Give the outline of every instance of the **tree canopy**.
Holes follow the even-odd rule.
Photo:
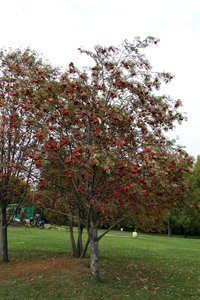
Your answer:
[[[34,158],[36,150],[38,152],[40,146],[38,140],[39,133],[42,129],[43,125],[46,121],[43,112],[43,104],[46,98],[50,97],[52,93],[51,86],[57,75],[57,71],[40,59],[37,53],[29,49],[23,51],[19,49],[13,51],[1,51],[0,54],[0,206],[2,214],[2,246],[3,260],[8,262],[7,241],[7,227],[11,220],[8,220],[6,213],[7,206],[14,201],[20,205],[30,188],[33,189],[36,183],[39,179],[39,173],[36,168],[37,164]],[[19,187],[23,181],[23,192],[19,193]]]
[[[157,46],[158,40],[148,36],[145,40],[135,39],[132,43],[125,41],[118,47],[112,46],[108,47],[96,46],[93,52],[79,49],[82,54],[86,54],[93,62],[92,67],[78,68],[71,62],[65,72],[60,72],[38,59],[37,55],[29,50],[1,53],[1,76],[0,80],[1,90],[1,150],[2,154],[1,167],[1,209],[7,201],[2,192],[9,187],[9,176],[26,180],[28,184],[35,188],[39,183],[39,199],[46,207],[56,194],[61,205],[72,215],[77,217],[81,222],[80,231],[86,227],[90,244],[91,272],[94,279],[99,279],[98,260],[98,242],[102,237],[97,234],[97,222],[102,217],[125,216],[130,212],[147,214],[160,216],[162,212],[181,200],[185,185],[183,177],[189,170],[191,159],[183,149],[167,138],[165,133],[172,128],[176,122],[182,123],[184,117],[179,110],[182,102],[178,99],[174,100],[159,92],[161,85],[170,82],[173,77],[170,73],[155,72],[143,53],[143,49],[152,44]]]
[[[182,101],[172,99],[168,96],[159,94],[158,91],[162,83],[168,83],[172,78],[171,74],[154,72],[150,64],[142,53],[143,48],[158,43],[157,39],[149,37],[143,41],[136,38],[132,44],[126,41],[119,47],[107,47],[97,46],[93,52],[80,49],[81,53],[88,55],[93,61],[93,67],[78,69],[72,62],[62,75],[59,82],[59,97],[55,100],[54,107],[48,114],[49,127],[45,130],[49,133],[42,137],[43,151],[44,155],[37,160],[43,173],[41,184],[44,188],[52,174],[56,179],[60,178],[60,187],[68,196],[65,200],[70,198],[70,204],[75,208],[81,208],[85,213],[85,224],[87,228],[91,247],[91,253],[95,252],[99,238],[96,231],[97,221],[101,215],[114,215],[119,209],[123,214],[129,211],[142,211],[161,215],[161,212],[180,200],[184,190],[183,176],[188,170],[191,159],[184,150],[166,137],[165,132],[173,128],[175,121],[180,123],[185,117],[178,111]],[[94,277],[98,275],[98,271],[91,266]]]

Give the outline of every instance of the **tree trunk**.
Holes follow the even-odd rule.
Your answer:
[[[83,229],[83,225],[81,223],[81,212],[79,208],[78,219],[78,233],[77,248],[77,257],[81,258],[80,257],[82,256],[83,250],[83,244],[82,237]]]
[[[184,229],[184,237],[187,238],[188,236],[187,229]]]
[[[1,240],[2,256],[2,261],[7,263],[9,261],[8,256],[8,244],[7,233],[7,229],[6,210],[6,206],[3,206],[1,209]]]
[[[72,206],[71,209],[71,217],[69,219],[69,226],[70,236],[70,240],[72,255],[74,257],[78,257],[77,254],[77,249],[75,240],[74,235],[73,229],[74,223],[74,210]]]
[[[77,252],[75,240],[74,238],[73,227],[70,223],[69,226],[70,238],[70,242],[72,254],[73,257],[77,257]]]
[[[85,258],[86,253],[90,242],[90,238],[88,235],[88,238],[86,242],[85,246],[82,253],[81,254],[80,258]]]
[[[98,258],[99,254],[98,247],[98,238],[96,221],[97,217],[97,214],[94,208],[92,208],[90,214],[90,268],[92,279],[97,280],[99,280],[100,279],[98,263]]]
[[[172,235],[172,226],[171,225],[170,218],[169,216],[167,221],[168,225],[168,237],[171,237]]]

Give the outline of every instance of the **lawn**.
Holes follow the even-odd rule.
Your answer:
[[[25,300],[23,299],[35,300],[79,299],[88,300],[103,299],[107,300],[128,299],[134,300],[157,299],[200,299],[200,239],[175,237],[169,238],[165,236],[139,234],[137,238],[132,238],[130,232],[111,231],[100,243],[100,261],[101,281],[96,283],[90,279],[89,268],[89,259],[79,260],[70,258],[69,233],[65,230],[42,230],[35,228],[15,228],[9,227],[9,235],[10,263],[5,265],[0,262],[0,299]]]

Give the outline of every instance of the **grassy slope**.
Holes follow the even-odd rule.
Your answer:
[[[200,299],[200,239],[169,238],[162,236],[152,235],[139,235],[136,239],[131,238],[131,233],[113,231],[110,236],[103,238],[100,243],[100,267],[102,278],[98,284],[90,280],[88,269],[89,259],[81,261],[79,268],[67,267],[58,272],[54,272],[56,267],[46,273],[42,271],[38,273],[34,272],[28,275],[23,272],[23,266],[20,276],[15,274],[7,278],[0,281],[0,299],[11,299],[15,300],[28,299],[47,299],[51,300],[64,299],[103,299],[107,300],[140,299],[142,300],[147,299]],[[35,262],[41,262],[47,259],[59,259],[65,257],[68,261],[70,256],[69,241],[69,234],[65,231],[56,231],[20,228],[9,228],[9,239],[10,257],[12,261],[9,266],[15,268],[16,263],[20,264],[25,261],[28,268],[28,260]]]

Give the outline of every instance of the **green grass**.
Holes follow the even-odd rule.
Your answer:
[[[109,236],[107,236],[100,241],[100,261],[101,281],[96,283],[90,279],[89,270],[89,259],[79,260],[77,265],[75,264],[76,260],[70,258],[69,233],[65,230],[42,230],[35,228],[28,229],[24,228],[9,228],[9,245],[11,262],[6,266],[10,271],[10,275],[0,280],[0,299],[24,300],[45,299],[53,300],[62,299],[92,299],[119,300],[127,299],[142,300],[149,299],[153,300],[160,299],[200,299],[200,239],[196,239],[175,237],[169,238],[165,236],[139,234],[137,238],[132,238],[131,233],[127,232],[112,231]],[[57,266],[55,262],[61,260],[70,263],[57,270]],[[34,264],[42,267],[36,272],[27,272],[30,264],[30,270],[34,269]],[[52,266],[48,271],[45,271],[44,265],[47,259]],[[1,262],[0,267],[0,277],[2,272],[5,272],[5,267]],[[21,272],[15,271],[21,267]]]

